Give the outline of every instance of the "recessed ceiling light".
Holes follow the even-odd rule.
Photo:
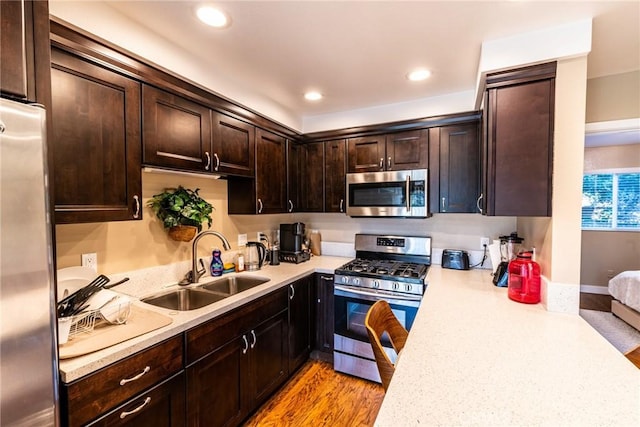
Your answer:
[[[228,16],[221,10],[215,7],[211,6],[202,6],[197,9],[196,13],[199,19],[204,23],[210,26],[217,28],[223,28],[227,27],[230,23]]]
[[[323,98],[322,94],[316,91],[311,91],[306,93],[305,92],[304,98],[310,101],[317,101]]]
[[[423,69],[418,69],[411,72],[407,75],[407,79],[411,81],[421,81],[426,79],[430,77],[431,73],[429,70]]]

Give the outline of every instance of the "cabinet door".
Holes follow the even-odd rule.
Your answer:
[[[288,376],[288,322],[287,309],[279,314],[257,326],[247,334],[250,344],[249,353],[251,366],[249,371],[250,375],[248,386],[252,397],[252,409],[256,408],[284,383]]]
[[[386,170],[400,170],[423,169],[428,168],[429,157],[428,152],[429,148],[428,131],[424,129],[419,130],[395,133],[386,136],[386,158],[384,161]]]
[[[338,212],[345,213],[346,189],[346,142],[343,138],[342,140],[329,141],[325,142],[325,212]]]
[[[246,335],[233,340],[191,366],[187,367],[187,426],[219,426],[238,425],[248,412],[249,397],[243,387],[248,381],[248,343]]]
[[[256,144],[256,158],[257,162],[256,179],[256,188],[257,212],[266,214],[273,213],[285,213],[287,210],[286,177],[286,140],[282,137],[260,129],[258,129],[256,135],[257,139]]]
[[[304,158],[302,154],[304,148],[299,144],[291,140],[287,140],[287,212],[298,212],[303,210],[302,193],[302,186],[303,182],[302,177],[302,162]]]
[[[55,183],[55,211],[56,223],[92,222],[141,219],[140,87],[137,82],[112,71],[53,47],[51,76],[52,84],[52,126],[53,172]]]
[[[385,164],[385,136],[380,136],[349,138],[347,142],[348,146],[348,173],[376,171],[380,171],[384,170]]]
[[[315,349],[330,354],[333,352],[334,333],[334,275],[316,274],[316,320]]]
[[[35,83],[33,71],[34,56],[33,47],[29,48],[29,42],[32,38],[33,21],[30,16],[32,1],[1,1],[0,6],[0,35],[0,50],[2,54],[2,61],[0,61],[0,88],[3,94],[25,99],[29,98],[28,88],[33,87]],[[30,67],[32,72],[27,72]]]
[[[152,427],[176,427],[186,425],[185,410],[185,388],[184,371],[176,376],[135,397],[89,425],[104,427],[117,425],[135,427],[145,426]]]
[[[487,187],[483,192],[486,202],[486,214],[500,216],[551,216],[553,108],[554,108],[554,79],[546,79],[528,83],[489,89],[486,97],[487,129]]]
[[[311,285],[311,276],[297,281],[289,285],[289,372],[292,373],[306,362],[309,357],[311,349],[311,311],[310,307]]]
[[[478,126],[474,124],[446,126],[439,129],[439,196],[437,208],[433,207],[435,212],[464,213],[473,213],[478,212],[477,201],[480,191],[479,153],[480,149],[478,137]]]
[[[324,149],[324,142],[305,144],[305,159],[304,200],[305,198],[304,209],[305,212],[323,212],[324,206],[324,166],[325,162]]]
[[[215,173],[222,173],[243,176],[253,177],[255,173],[255,127],[252,125],[237,119],[216,112],[212,112],[212,124],[213,128],[212,149],[212,171]]]
[[[143,106],[143,126],[144,164],[190,171],[211,171],[213,160],[211,154],[211,123],[210,110],[203,106],[172,94],[144,84],[142,88]]]

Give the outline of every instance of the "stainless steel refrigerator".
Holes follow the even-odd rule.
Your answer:
[[[0,98],[0,333],[0,426],[50,426],[59,424],[57,411],[58,393],[58,372],[52,238],[49,210],[45,134],[45,111],[42,107],[24,104]]]

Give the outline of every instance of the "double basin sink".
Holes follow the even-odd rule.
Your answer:
[[[179,311],[186,311],[198,309],[219,301],[236,294],[260,285],[269,281],[270,279],[257,276],[236,276],[219,279],[191,288],[184,288],[153,295],[140,300],[143,302],[151,305]]]

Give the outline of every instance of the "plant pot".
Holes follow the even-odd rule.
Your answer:
[[[191,241],[195,236],[197,232],[197,227],[192,226],[178,225],[180,226],[171,227],[168,232],[169,236],[174,240],[178,241],[187,242]]]

